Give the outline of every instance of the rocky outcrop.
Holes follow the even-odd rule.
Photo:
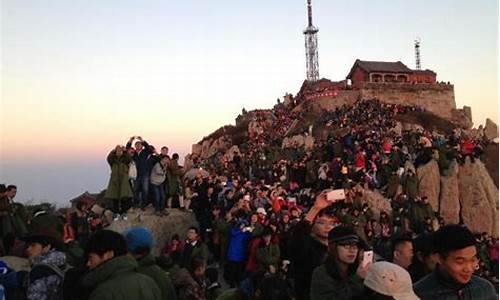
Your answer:
[[[160,254],[161,250],[171,238],[173,234],[179,234],[182,240],[190,226],[197,226],[198,224],[193,213],[182,211],[175,209],[170,210],[170,214],[167,216],[155,216],[153,208],[147,208],[144,212],[137,209],[132,209],[127,212],[128,219],[115,221],[107,228],[121,233],[129,228],[137,226],[143,226],[151,231],[155,242],[153,252],[154,256]]]
[[[206,158],[207,156],[207,154],[213,141],[212,139],[207,139],[203,141],[201,145],[201,152],[199,156],[202,158]]]
[[[451,112],[451,121],[456,125],[464,129],[468,129],[472,128],[473,124],[471,116],[471,111],[470,107],[468,107],[464,106],[464,109],[452,109]]]
[[[483,162],[477,160],[472,164],[468,157],[465,163],[460,165],[454,160],[445,174],[440,174],[438,165],[435,159],[424,165],[417,168],[417,174],[419,181],[419,192],[421,197],[427,196],[434,210],[439,212],[445,221],[445,223],[458,223],[461,221],[466,225],[474,232],[486,232],[498,237],[498,189]]]
[[[488,140],[492,140],[496,138],[498,138],[498,127],[490,118],[486,119],[486,122],[484,130],[484,137]]]
[[[461,210],[461,217],[464,223],[474,232],[487,232],[498,237],[498,191],[487,171],[483,163],[479,161],[473,163],[467,158],[465,164],[459,167],[458,179],[459,195]]]
[[[202,145],[198,144],[193,144],[192,147],[192,152],[191,152],[193,155],[200,156],[202,152]]]
[[[459,169],[458,165],[455,160],[449,167],[447,176],[441,176],[441,183],[439,203],[439,213],[446,223],[452,223],[456,224],[459,223],[460,217],[459,187],[458,182],[458,175]]]
[[[498,190],[499,178],[499,144],[497,143],[488,143],[484,148],[484,154],[482,158],[482,160],[489,174],[493,180],[494,183]]]
[[[193,158],[193,157],[197,157],[195,155],[189,154],[187,155],[186,155],[184,159],[184,163],[183,168],[184,166],[184,172],[186,172],[190,170],[193,166],[194,165]]]
[[[437,162],[434,158],[426,164],[417,168],[417,174],[419,185],[419,193],[420,197],[427,197],[434,211],[438,211],[439,207],[440,183],[441,180],[440,175],[439,167]]]

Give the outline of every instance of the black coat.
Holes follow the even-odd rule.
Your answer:
[[[291,270],[295,283],[295,291],[298,300],[309,299],[309,294],[312,275],[314,269],[322,264],[327,254],[327,246],[323,244],[310,235],[312,227],[308,222],[303,220],[296,224],[289,241],[289,253],[291,264]]]

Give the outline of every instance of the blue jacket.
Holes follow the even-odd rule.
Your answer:
[[[227,252],[227,257],[229,261],[236,262],[241,262],[245,261],[247,254],[247,247],[248,241],[251,236],[251,232],[244,232],[237,226],[233,225],[230,229],[229,234],[229,240]]]
[[[473,275],[470,281],[464,285],[442,275],[439,270],[439,266],[434,272],[423,278],[414,285],[414,291],[421,300],[488,300],[499,299],[492,284],[483,278]]]

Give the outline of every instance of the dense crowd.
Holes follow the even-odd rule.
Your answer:
[[[132,136],[125,146],[118,145],[106,156],[111,172],[105,196],[108,205],[89,205],[80,201],[70,214],[59,216],[40,210],[24,217],[14,199],[13,185],[1,190],[0,205],[4,256],[28,257],[30,266],[25,270],[11,266],[6,258],[0,268],[0,280],[8,299],[296,299],[495,299],[498,282],[498,239],[483,233],[472,233],[464,225],[448,224],[435,212],[425,195],[420,195],[415,169],[435,158],[443,174],[454,163],[480,159],[486,141],[469,137],[458,131],[444,135],[422,129],[396,130],[395,116],[423,110],[419,107],[387,104],[374,99],[340,107],[316,120],[315,125],[329,128],[327,137],[316,141],[314,151],[307,151],[301,148],[281,149],[280,141],[295,120],[302,121],[303,116],[280,103],[272,110],[253,115],[248,140],[232,153],[218,153],[206,159],[190,157],[194,165],[187,171],[178,163],[179,156],[164,146],[159,151],[139,136]],[[112,221],[127,218],[127,211],[133,207],[146,213],[147,206],[152,206],[158,218],[168,218],[172,208],[195,214],[197,222],[182,235],[173,234],[158,256],[153,256],[154,238],[145,227],[134,227],[120,234],[105,229]],[[379,211],[363,196],[368,191],[377,191],[387,199],[391,210]],[[332,193],[345,196],[331,198]]]

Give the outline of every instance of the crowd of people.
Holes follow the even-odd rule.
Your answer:
[[[280,149],[280,140],[294,120],[301,122],[301,113],[290,114],[290,109],[280,102],[269,117],[258,115],[245,143],[228,159],[227,154],[218,153],[206,159],[191,157],[193,165],[188,171],[179,165],[177,153],[170,156],[168,146],[161,147],[159,152],[140,136],[132,136],[125,146],[117,145],[106,158],[112,172],[105,195],[112,214],[106,219],[105,209],[79,202],[68,216],[56,216],[45,211],[37,211],[25,218],[21,217],[11,188],[1,189],[0,208],[4,255],[27,257],[30,265],[26,270],[16,269],[6,260],[0,266],[0,282],[9,299],[231,299],[496,299],[498,286],[498,239],[485,233],[473,233],[462,224],[449,224],[434,211],[427,197],[420,194],[415,169],[435,158],[443,174],[454,163],[480,159],[486,141],[469,137],[458,130],[447,134],[439,134],[422,129],[396,130],[395,116],[423,110],[419,107],[387,104],[372,99],[339,108],[318,118],[313,125],[329,127],[329,134],[323,139],[316,139],[313,151],[298,148]],[[197,222],[184,233],[172,235],[159,253],[152,253],[155,241],[150,231],[143,227],[134,227],[121,234],[105,229],[113,220],[126,219],[129,208],[145,210],[150,205],[159,218],[167,218],[172,208],[195,214]],[[376,209],[363,195],[369,190],[383,194],[391,209],[385,211]]]

